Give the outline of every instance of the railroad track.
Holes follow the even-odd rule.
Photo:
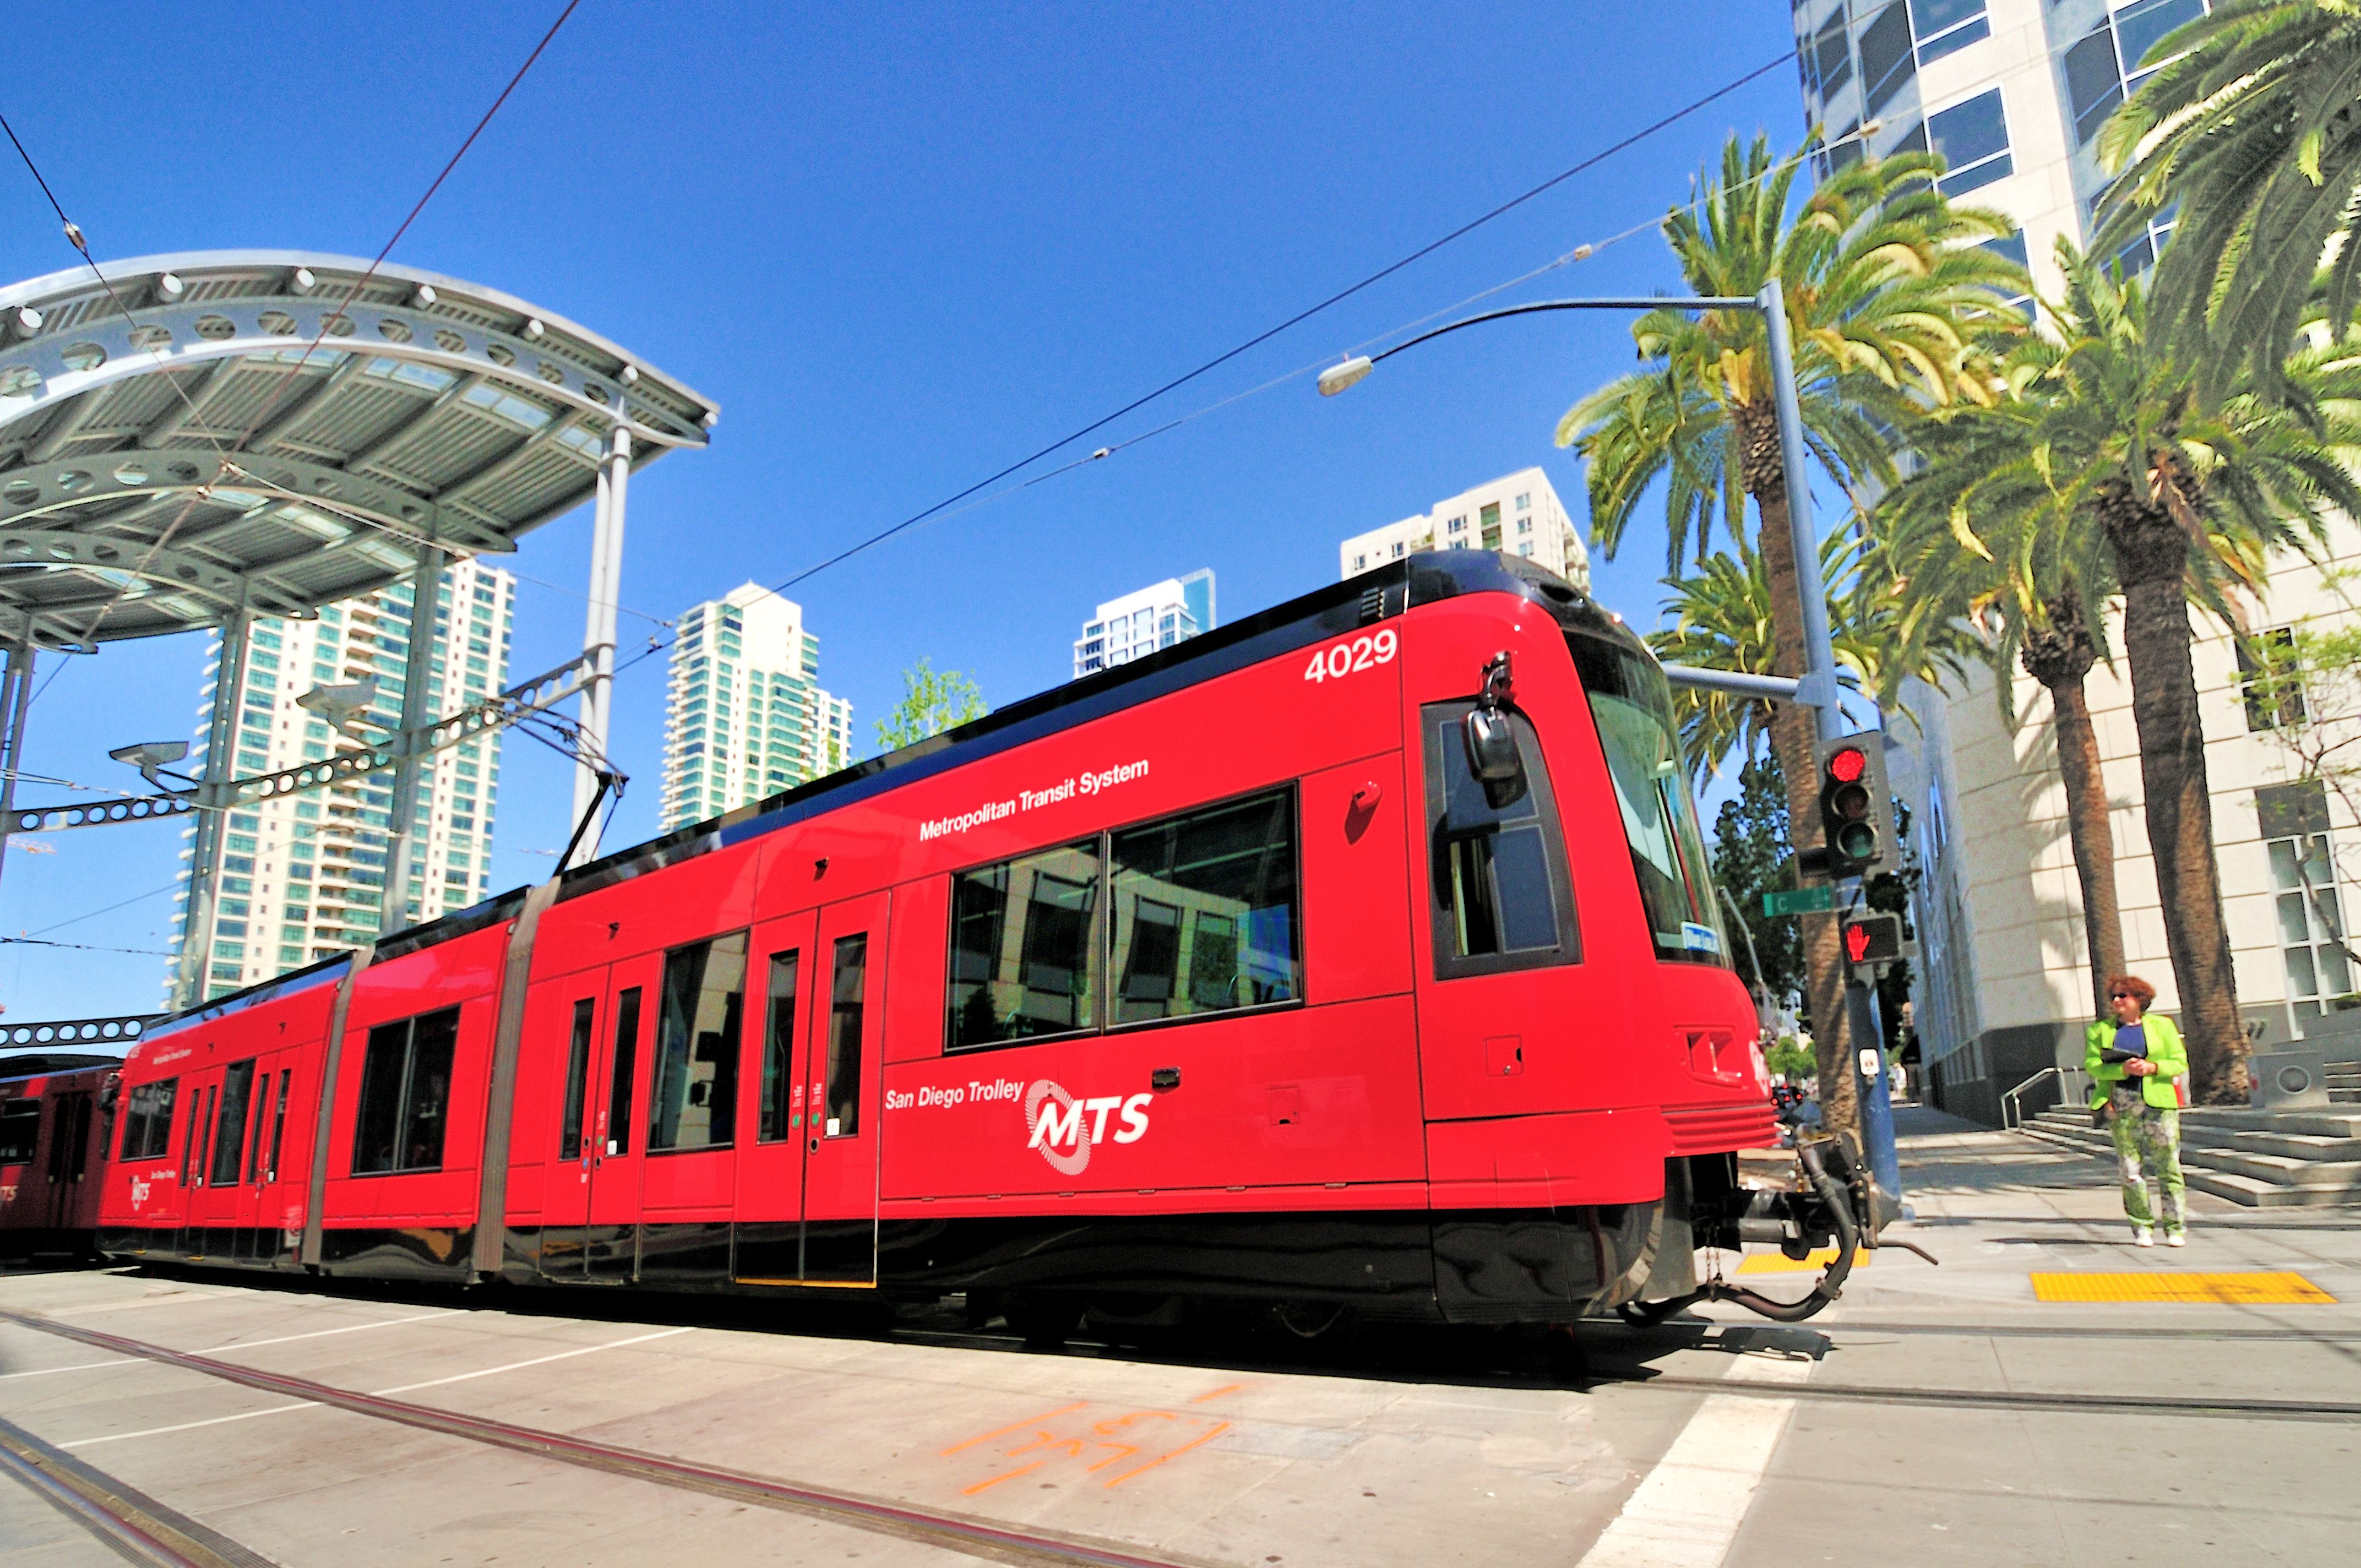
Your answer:
[[[560,1463],[779,1510],[1027,1568],[1221,1568],[1202,1559],[1147,1553],[1110,1540],[1002,1525],[986,1519],[685,1460],[274,1373],[17,1310],[0,1309],[0,1321],[108,1352],[193,1371],[225,1382]],[[1604,1387],[1804,1401],[2361,1425],[2361,1401],[2271,1399],[2188,1394],[2154,1396],[2016,1389],[1982,1390],[1816,1382],[1771,1384],[1695,1376],[1606,1371],[1582,1377],[1583,1392]],[[268,1568],[267,1561],[7,1423],[0,1421],[0,1466],[136,1563],[202,1568]],[[2112,1333],[2105,1329],[1866,1323],[1830,1323],[1827,1333],[1934,1333],[2061,1336]],[[2361,1339],[2361,1332],[2165,1330],[2180,1337],[2262,1340]],[[1017,1338],[973,1332],[895,1334],[980,1349],[1019,1351]]]
[[[1174,1555],[1147,1555],[1119,1542],[1035,1529],[1017,1529],[979,1519],[852,1493],[798,1484],[339,1387],[302,1377],[269,1372],[13,1310],[0,1309],[0,1320],[109,1352],[199,1373],[252,1388],[560,1463],[808,1517],[1024,1568],[1224,1568],[1207,1560]],[[267,1561],[248,1553],[240,1558],[153,1555],[134,1561],[199,1564],[201,1568],[268,1568]]]
[[[269,1560],[5,1420],[0,1420],[0,1468],[130,1562],[158,1568],[275,1568]]]

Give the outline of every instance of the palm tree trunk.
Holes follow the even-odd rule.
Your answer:
[[[2107,1015],[2109,979],[2125,972],[2125,950],[2114,867],[2115,854],[2099,751],[2081,678],[2048,687],[2052,697],[2059,766],[2067,796],[2069,831],[2080,883],[2096,1017]]]
[[[2212,1104],[2245,1104],[2247,1100],[2247,1048],[2236,1000],[2231,948],[2221,898],[2213,836],[2204,743],[2191,652],[2191,634],[2186,587],[2188,538],[2165,512],[2127,502],[2112,509],[2106,526],[2125,594],[2125,641],[2134,696],[2134,716],[2140,746],[2146,816],[2192,1078],[2192,1101]]]
[[[2044,620],[2027,629],[2020,658],[2024,666],[2050,694],[2059,768],[2067,797],[2069,831],[2080,884],[2096,1018],[2108,1015],[2108,980],[2125,971],[2110,814],[2100,756],[2084,684],[2097,659],[2098,646],[2087,623],[2078,586],[2070,580],[2043,600]]]
[[[1745,488],[1755,502],[1759,519],[1758,549],[1766,572],[1773,621],[1774,674],[1793,677],[1806,673],[1804,622],[1787,498],[1773,411],[1766,406],[1741,409],[1737,417]],[[1812,1027],[1821,1112],[1827,1127],[1860,1134],[1850,1014],[1839,917],[1831,912],[1799,916],[1806,973],[1805,996]],[[1795,703],[1775,704],[1770,731],[1788,796],[1790,841],[1799,850],[1817,833],[1818,752],[1814,710]]]

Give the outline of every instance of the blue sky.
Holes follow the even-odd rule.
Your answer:
[[[709,452],[667,458],[631,487],[623,601],[657,618],[750,579],[774,583],[1161,383],[1793,45],[1776,4],[1286,7],[631,5],[588,0],[394,254],[399,261],[501,288],[602,333],[719,400],[724,411]],[[918,657],[972,673],[995,705],[1063,680],[1074,635],[1096,603],[1166,576],[1210,565],[1228,620],[1331,581],[1337,541],[1506,471],[1539,463],[1579,519],[1580,470],[1550,439],[1565,406],[1633,362],[1622,319],[1563,314],[1471,332],[1400,357],[1345,398],[1320,400],[1301,378],[1005,499],[920,528],[799,587],[830,689],[851,699],[865,739]],[[74,47],[13,73],[0,101],[100,258],[252,246],[374,255],[558,8],[553,5],[213,5],[167,28],[146,5],[77,6]],[[1307,366],[1661,213],[1733,129],[1791,145],[1802,132],[1795,73],[1785,67],[1092,439],[1104,445]],[[169,827],[49,835],[44,854],[12,849],[0,886],[0,930],[104,948],[162,949],[180,840]],[[109,747],[191,732],[203,645],[185,639],[123,645],[68,663],[34,708],[27,767],[94,785],[129,783]],[[0,950],[0,999],[11,1022],[154,1008],[161,957],[16,946]],[[512,670],[544,668],[580,645],[588,507],[531,535],[509,566],[563,587],[522,585]],[[566,832],[567,765],[515,738],[505,748],[495,886],[544,877]],[[626,675],[617,696],[617,756],[634,779],[609,845],[651,833],[658,789],[663,659]],[[1659,239],[1645,233],[1503,298],[1673,290],[1679,282]],[[30,177],[0,165],[0,278],[47,274],[74,262]],[[1662,532],[1651,529],[1598,573],[1601,598],[1642,624],[1655,616]],[[626,613],[625,641],[655,629]]]

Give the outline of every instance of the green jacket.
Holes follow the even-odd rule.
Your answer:
[[[2147,1058],[2158,1069],[2141,1082],[2143,1100],[2148,1106],[2170,1109],[2179,1104],[2173,1080],[2189,1070],[2186,1047],[2176,1025],[2167,1017],[2147,1014],[2141,1020],[2147,1047]],[[2092,1023],[2086,1031],[2085,1069],[2093,1080],[2092,1106],[2103,1103],[2114,1083],[2127,1077],[2124,1064],[2102,1062],[2101,1050],[2112,1045],[2119,1025],[2110,1019]]]

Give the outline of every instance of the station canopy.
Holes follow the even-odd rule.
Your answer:
[[[102,264],[109,290],[85,267],[0,290],[0,641],[71,648],[213,626],[236,609],[294,618],[410,576],[424,546],[460,555],[511,552],[518,536],[577,506],[594,491],[601,450],[619,420],[630,430],[635,469],[672,448],[703,446],[719,411],[712,402],[598,335],[519,299],[474,284],[396,266],[293,251],[226,251],[159,256]]]

